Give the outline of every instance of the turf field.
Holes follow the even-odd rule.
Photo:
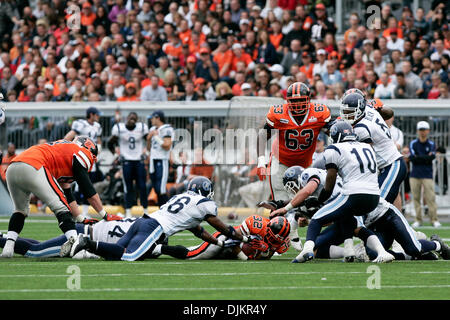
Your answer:
[[[297,255],[291,248],[286,254],[274,258],[270,261],[225,261],[221,260],[199,261],[182,261],[167,257],[139,262],[112,262],[93,260],[80,261],[66,258],[40,259],[25,258],[17,255],[12,259],[0,259],[0,299],[143,299],[178,300],[243,299],[247,300],[260,299],[266,300],[343,299],[385,299],[389,300],[420,299],[450,299],[450,261],[397,261],[387,264],[357,263],[347,264],[337,260],[317,260],[304,264],[293,264],[289,262]],[[41,240],[46,240],[60,234],[54,217],[31,217],[27,219],[21,236]],[[170,244],[194,245],[201,242],[187,231],[171,237]],[[427,227],[419,228],[428,236],[436,232],[448,242],[450,238],[450,222],[437,229]],[[367,283],[377,285],[371,265],[379,268],[380,289],[368,289]],[[5,232],[8,224],[8,217],[0,217],[0,231]],[[81,276],[79,282],[73,279],[72,270],[79,270]],[[81,289],[69,289],[78,283]]]

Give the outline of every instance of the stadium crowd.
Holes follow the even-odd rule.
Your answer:
[[[78,101],[108,101],[227,100],[234,96],[284,96],[288,86],[295,81],[307,83],[311,88],[315,99],[339,99],[346,89],[353,87],[365,90],[369,97],[385,99],[397,98],[449,99],[450,38],[447,2],[434,0],[428,13],[422,7],[413,12],[408,6],[404,6],[400,16],[395,16],[389,2],[369,1],[365,5],[380,4],[382,16],[371,21],[376,28],[367,28],[367,17],[352,12],[349,21],[345,21],[345,34],[338,35],[333,16],[335,1],[288,0],[184,0],[178,1],[156,0],[81,0],[75,1],[51,0],[0,0],[0,89],[9,102]],[[74,5],[79,7],[79,21],[75,15],[77,11],[68,11]]]

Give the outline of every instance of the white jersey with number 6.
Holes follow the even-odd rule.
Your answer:
[[[381,169],[389,165],[402,156],[397,148],[390,132],[389,128],[380,114],[374,108],[367,107],[366,109],[364,118],[354,125],[354,131],[358,136],[359,141],[372,143],[372,146],[375,152],[378,168]]]
[[[369,194],[380,195],[378,180],[377,165],[374,152],[371,146],[368,144],[355,141],[334,144],[327,147],[324,154],[326,169],[335,168],[342,179],[343,185],[342,190],[342,194],[346,195],[359,194]]]
[[[150,216],[158,221],[162,227],[166,236],[168,237],[178,232],[190,229],[197,226],[209,216],[217,216],[217,206],[215,202],[208,198],[190,191],[174,196],[156,212],[151,214]]]
[[[143,153],[144,147],[145,137],[148,133],[148,127],[145,123],[137,122],[135,128],[132,130],[127,129],[125,123],[118,123],[113,126],[111,135],[119,137],[119,144],[120,152],[121,156],[123,156],[125,160],[140,160]]]
[[[129,229],[133,223],[138,219],[136,218],[127,218],[127,219],[112,221],[105,221],[103,220],[93,225],[92,232],[92,239],[95,241],[100,241],[108,243],[117,243],[121,238]]]

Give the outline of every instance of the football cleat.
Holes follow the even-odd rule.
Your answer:
[[[81,250],[72,257],[72,259],[76,259],[80,260],[85,259],[100,259],[100,256],[94,254],[89,252],[86,250]]]
[[[290,262],[294,263],[303,263],[311,260],[314,259],[314,253],[310,252],[305,252],[307,253],[300,253],[295,259]]]
[[[446,260],[450,260],[450,247],[437,235],[435,234],[430,237],[431,242],[432,241],[436,241],[439,242],[441,246],[441,250],[439,251],[438,252],[443,259]]]
[[[355,253],[355,257],[357,261],[362,262],[369,262],[370,260],[365,249],[365,247],[363,243],[359,243],[354,247]]]
[[[381,253],[371,262],[378,263],[387,263],[392,261],[396,258],[394,256],[386,251],[385,251]]]
[[[59,256],[62,257],[66,257],[68,256],[73,245],[76,239],[77,238],[71,237],[61,246]]]
[[[11,240],[7,240],[4,247],[1,255],[0,256],[2,258],[12,258],[14,254],[14,249],[15,241]]]
[[[430,251],[423,254],[418,257],[417,256],[417,260],[439,260],[439,258],[437,254],[431,251]]]
[[[73,244],[70,251],[70,257],[74,257],[77,253],[84,249],[86,249],[88,242],[88,237],[84,236],[83,234],[79,234],[78,237]]]
[[[438,228],[442,226],[440,222],[438,221],[434,221],[433,223],[433,227],[436,228]]]

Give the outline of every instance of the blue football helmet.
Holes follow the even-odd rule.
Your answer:
[[[349,122],[343,120],[339,120],[334,123],[330,129],[330,135],[334,143],[344,142],[349,141],[356,141],[357,137],[357,136],[354,132],[353,128]]]
[[[283,184],[286,191],[291,194],[294,195],[300,190],[301,182],[301,176],[304,170],[304,168],[300,166],[293,166],[288,168],[285,172],[283,176]]]
[[[210,199],[212,199],[214,195],[213,186],[211,181],[207,178],[203,176],[198,176],[193,178],[192,178],[188,184],[187,189],[188,190],[206,197]]]
[[[356,89],[352,92],[344,94],[341,100],[340,111],[340,116],[343,120],[347,121],[352,125],[364,117],[367,102],[363,94],[359,93],[360,90]]]

